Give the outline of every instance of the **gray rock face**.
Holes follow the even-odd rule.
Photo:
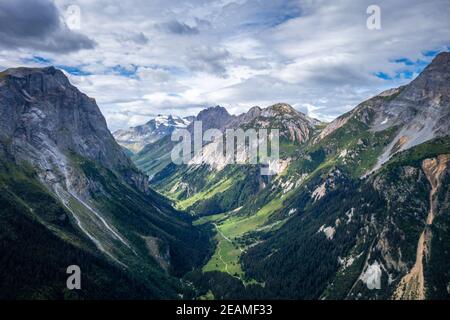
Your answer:
[[[136,170],[134,165],[114,139],[107,127],[106,122],[97,105],[95,100],[82,93],[71,84],[63,72],[52,67],[39,69],[27,68],[9,69],[1,73],[0,82],[0,141],[4,142],[9,150],[18,160],[31,161],[44,171],[53,170],[55,164],[66,162],[65,158],[73,153],[94,161],[109,169],[120,173],[127,182],[137,187],[142,191],[147,192],[148,188],[147,178]]]
[[[226,109],[220,106],[214,106],[216,107],[211,107],[203,110],[199,113],[195,119],[195,121],[202,121],[202,128],[204,131],[210,129],[217,129],[222,130],[231,120],[235,118],[235,116],[230,115]],[[193,123],[188,128],[189,132],[193,132]]]
[[[234,117],[227,123],[227,127],[232,128],[236,128],[251,122],[259,117],[268,119],[273,118],[289,120],[301,121],[308,126],[314,126],[320,123],[320,120],[313,119],[298,111],[288,104],[282,103],[278,103],[273,105],[266,108],[261,108],[258,106],[253,107],[247,112]]]
[[[279,128],[282,134],[285,133],[293,140],[306,141],[309,137],[310,132],[320,121],[310,118],[304,114],[296,110],[289,104],[279,103],[262,109],[258,106],[253,107],[246,112],[239,115],[230,115],[225,108],[218,106],[202,110],[194,120],[203,122],[203,131],[211,128],[218,129],[222,131],[229,128],[235,129],[245,127],[250,127],[255,129],[262,128]],[[192,125],[187,128],[192,129]]]
[[[94,100],[83,94],[73,86],[62,72],[52,67],[41,69],[32,69],[26,68],[10,69],[3,72],[0,82],[0,116],[2,120],[0,124],[0,136],[9,142],[12,153],[19,158],[40,157],[40,151],[50,145],[60,152],[66,154],[73,152],[87,158],[98,162],[109,169],[116,170],[126,167],[132,167],[131,161],[127,158],[115,141],[108,129],[104,118]]]
[[[101,183],[96,179],[91,177],[77,165],[78,159],[86,159],[113,172],[124,183],[143,192],[149,192],[148,178],[137,170],[116,142],[108,129],[104,118],[94,100],[77,90],[61,71],[51,67],[40,69],[20,68],[7,70],[0,75],[0,143],[8,156],[18,163],[25,162],[32,166],[41,181],[61,202],[72,215],[75,222],[79,228],[98,248],[115,261],[119,245],[129,250],[130,246],[124,238],[102,212],[96,209],[91,194],[96,193],[107,195]]]
[[[369,126],[372,132],[377,132],[389,129],[396,129],[396,135],[389,143],[379,158],[378,162],[372,171],[377,170],[397,152],[403,151],[434,138],[450,135],[450,53],[444,52],[439,54],[421,74],[409,84],[395,89],[388,90],[362,103],[350,112],[341,116],[329,124],[321,133],[318,139],[324,138],[343,126],[351,119],[355,119]]]
[[[419,125],[416,129],[420,131],[425,128],[432,132],[448,132],[450,125],[448,122],[444,123],[445,117],[449,115],[450,109],[450,53],[440,53],[433,61],[417,78],[408,85],[380,94],[389,100],[376,109],[378,118],[374,121],[373,126],[376,131],[394,125],[409,125],[412,121]],[[431,121],[437,123],[428,123]]]
[[[294,142],[302,143],[308,141],[315,129],[316,125],[320,124],[320,121],[309,117],[298,111],[288,104],[283,103],[279,103],[265,108],[261,108],[257,106],[252,108],[247,112],[233,118],[226,126],[228,128],[234,128],[245,127],[258,129],[259,128],[264,128],[279,129],[281,138],[282,136]]]
[[[445,52],[438,55],[428,67],[414,80],[409,84],[394,91],[392,95],[387,96],[389,101],[381,105],[375,109],[376,113],[372,126],[374,131],[378,131],[397,126],[401,128],[397,135],[387,147],[381,156],[375,170],[384,163],[394,154],[435,138],[450,134],[450,53]]]

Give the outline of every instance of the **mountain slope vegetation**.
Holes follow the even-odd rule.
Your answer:
[[[197,224],[215,234],[216,252],[202,270],[188,275],[197,283],[201,293],[205,294],[205,282],[209,283],[209,290],[215,298],[225,297],[219,286],[224,283],[233,287],[226,297],[250,297],[319,299],[403,299],[448,298],[447,247],[444,234],[447,229],[448,191],[450,100],[450,53],[440,53],[421,74],[408,85],[386,91],[358,105],[352,110],[326,125],[307,118],[287,105],[279,104],[265,109],[255,108],[229,121],[231,128],[257,128],[263,123],[282,132],[280,156],[284,164],[276,175],[269,177],[259,175],[261,165],[218,165],[217,159],[208,159],[208,150],[214,143],[207,144],[201,164],[177,166],[169,164],[153,176],[151,183],[182,209],[197,217]],[[296,125],[296,130],[291,130],[292,119],[302,119]]]

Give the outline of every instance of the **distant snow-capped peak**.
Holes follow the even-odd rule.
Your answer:
[[[115,131],[113,134],[117,142],[122,146],[134,152],[139,152],[146,145],[157,141],[167,135],[171,134],[176,129],[186,128],[192,121],[192,117],[187,117],[183,118],[178,116],[168,115],[159,115],[144,124],[124,130]]]
[[[158,128],[161,126],[170,127],[172,126],[178,128],[185,128],[189,125],[191,121],[187,118],[183,118],[178,116],[168,115],[159,115],[153,119],[148,122],[150,122],[154,121],[156,127]]]

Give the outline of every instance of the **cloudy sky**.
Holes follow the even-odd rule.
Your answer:
[[[241,113],[255,105],[263,107],[279,102],[289,103],[299,110],[322,120],[330,120],[352,108],[363,100],[386,89],[410,82],[439,51],[450,51],[450,0],[328,1],[316,0],[113,0],[0,0],[0,68],[55,65],[67,73],[72,83],[97,101],[112,130],[139,124],[158,114],[194,115],[207,106],[222,105],[232,113]],[[373,4],[378,5],[381,11],[381,29],[370,30],[367,26],[367,7]]]

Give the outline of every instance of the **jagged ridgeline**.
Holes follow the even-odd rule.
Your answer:
[[[217,156],[224,153],[219,149],[227,143],[224,133],[224,138],[220,143],[218,139],[212,143],[208,143],[204,146],[202,154],[196,156],[186,165],[175,165],[170,160],[170,155],[166,152],[172,149],[174,144],[169,137],[148,145],[133,158],[138,167],[152,175],[151,184],[160,191],[177,202],[179,208],[198,215],[207,215],[220,213],[232,210],[242,206],[250,197],[265,188],[270,178],[261,174],[261,170],[266,165],[260,163],[255,165],[229,164],[229,155]],[[292,156],[324,125],[320,121],[310,118],[286,104],[280,103],[267,108],[253,107],[248,112],[238,116],[230,115],[225,108],[218,106],[204,110],[196,117],[195,121],[200,121],[204,124],[203,131],[212,128],[218,129],[225,133],[229,129],[235,129],[248,133],[251,129],[256,133],[261,133],[260,129],[264,129],[270,134],[272,129],[279,129],[280,158],[274,171],[282,172],[290,162]],[[249,157],[243,145],[239,145],[235,151],[234,159],[245,159]],[[193,123],[187,129],[193,133]]]
[[[200,272],[190,273],[187,277],[196,284],[203,298],[243,298],[405,299],[450,298],[449,192],[450,142],[450,53],[439,53],[420,75],[407,85],[384,92],[370,99],[328,124],[309,118],[286,104],[279,104],[263,109],[256,107],[239,116],[230,116],[223,107],[205,109],[196,119],[214,119],[216,127],[223,131],[227,128],[280,128],[280,171],[269,179],[261,176],[258,165],[226,165],[207,155],[215,143],[205,144],[201,166],[195,163],[178,166],[171,163],[169,153],[173,145],[168,136],[143,148],[133,159],[139,167],[151,174],[153,186],[173,200],[176,206],[198,217],[195,224],[215,231],[216,251]]]
[[[169,115],[158,115],[156,118],[152,119],[143,125],[132,127],[127,130],[118,130],[113,133],[113,135],[118,143],[123,146],[127,150],[129,150],[129,157],[142,150],[147,145],[157,141],[166,136],[171,134],[174,130],[187,127],[192,121],[194,117],[183,117],[185,118]]]
[[[172,208],[167,200],[149,188],[147,176],[138,171],[108,130],[106,123],[94,100],[76,89],[61,71],[51,67],[41,69],[19,68],[6,70],[0,74],[0,281],[0,298],[176,298],[189,293],[177,278],[202,263],[209,250],[209,240],[192,224],[189,216]],[[69,291],[66,287],[66,267],[74,264],[81,267],[83,290]]]

